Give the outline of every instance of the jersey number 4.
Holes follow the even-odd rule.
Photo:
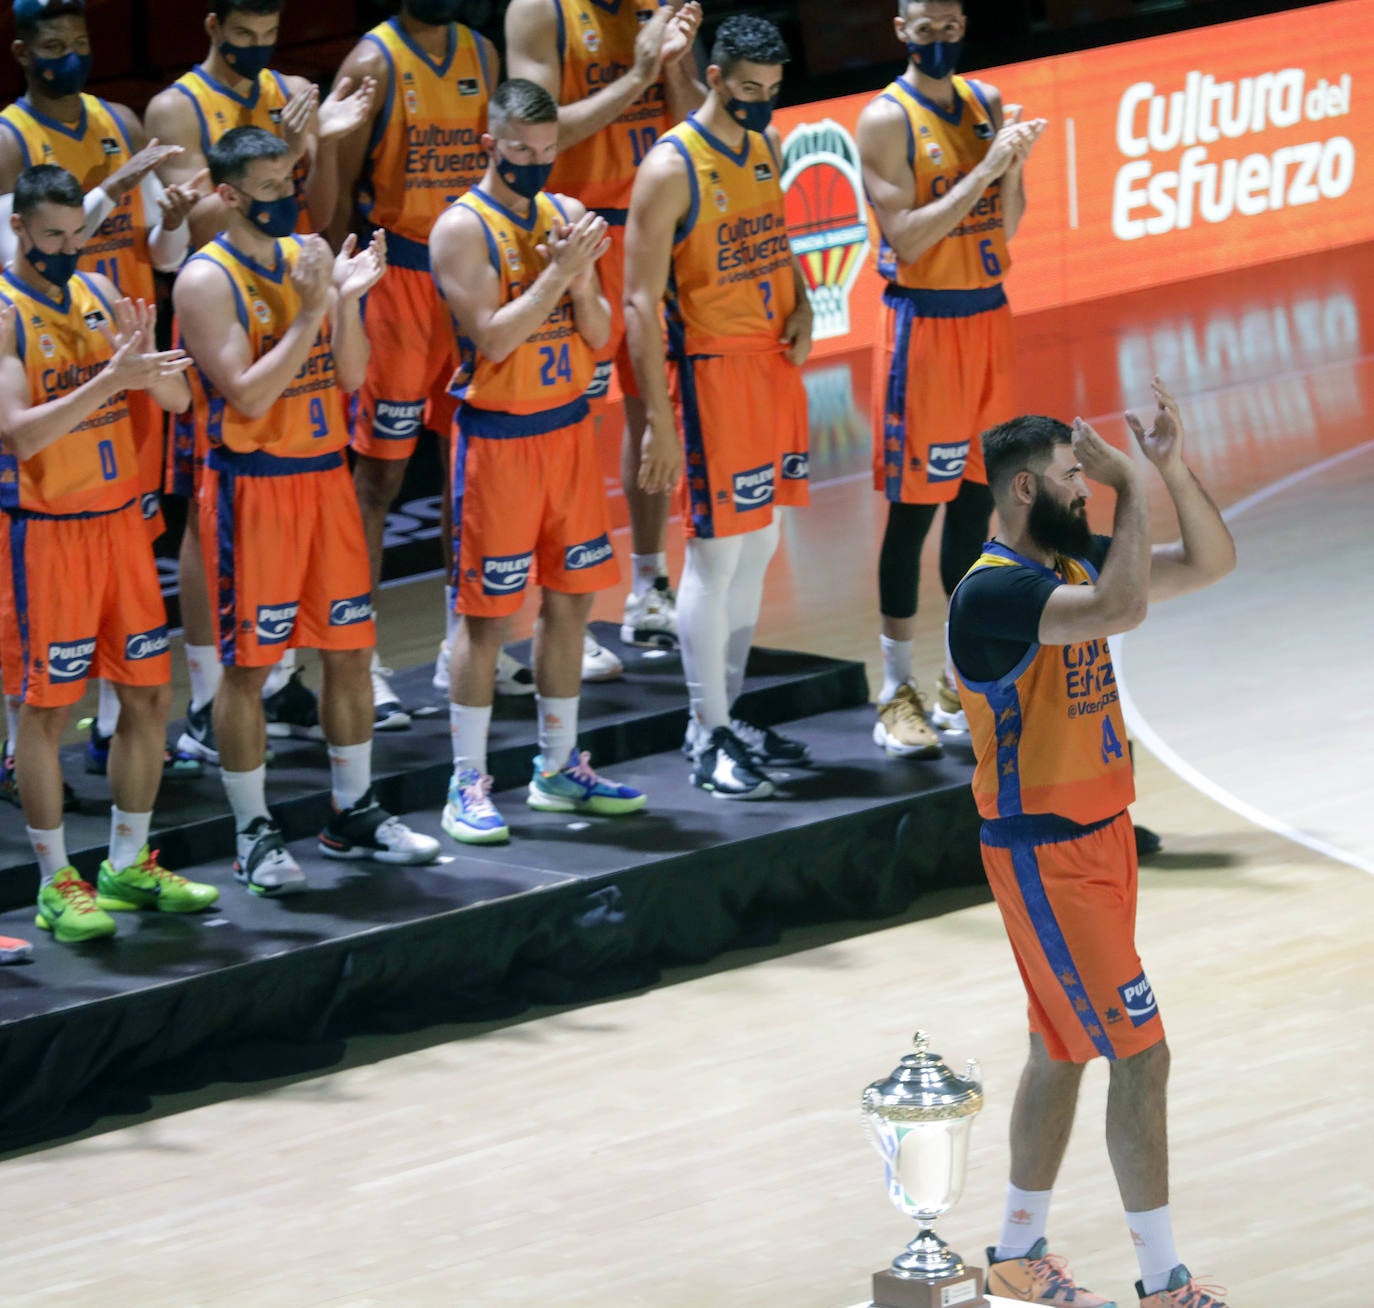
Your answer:
[[[1104,716],[1102,720],[1102,731],[1101,756],[1104,765],[1108,765],[1113,759],[1120,760],[1123,756],[1123,745],[1116,732],[1109,716]]]
[[[540,346],[540,381],[543,386],[552,386],[559,380],[572,382],[572,371],[570,357],[569,346],[566,342],[560,347]]]

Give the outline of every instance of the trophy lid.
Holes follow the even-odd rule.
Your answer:
[[[864,1109],[881,1117],[898,1118],[905,1121],[940,1120],[972,1116],[981,1111],[983,1104],[982,1084],[975,1079],[976,1065],[971,1062],[965,1076],[960,1078],[945,1064],[939,1055],[929,1051],[929,1039],[925,1031],[917,1031],[913,1039],[914,1051],[905,1056],[887,1079],[870,1084],[863,1094]]]

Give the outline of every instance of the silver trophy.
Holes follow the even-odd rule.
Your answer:
[[[931,1228],[961,1197],[965,1182],[971,1125],[984,1104],[977,1062],[969,1060],[963,1077],[957,1077],[929,1047],[927,1033],[916,1031],[913,1049],[887,1079],[870,1084],[862,1094],[862,1112],[870,1140],[884,1160],[889,1197],[899,1210],[918,1221],[919,1233],[888,1268],[874,1275],[874,1308],[977,1308],[985,1304],[982,1269],[968,1267]]]

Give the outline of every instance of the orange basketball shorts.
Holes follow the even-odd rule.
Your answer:
[[[686,357],[673,368],[672,384],[685,448],[684,519],[687,534],[705,539],[744,534],[770,525],[775,505],[799,505],[809,503],[808,459],[809,439],[807,398],[799,369],[781,353]]]
[[[151,541],[155,541],[166,531],[160,500],[163,477],[166,414],[147,391],[130,391],[127,396],[137,453],[139,473],[140,509]]]
[[[1083,1063],[1099,1056],[1115,1060],[1143,1051],[1165,1036],[1155,997],[1134,945],[1137,892],[1137,860],[1133,826],[1128,812],[1086,828],[1053,816],[1026,816],[983,823],[981,856],[1028,994],[1030,1031],[1040,1034],[1052,1059]]]
[[[151,543],[137,500],[117,512],[81,518],[56,518],[22,514],[0,515],[0,659],[5,693],[37,707],[51,708],[74,704],[82,698],[88,677],[101,677],[120,684],[146,687],[165,684],[171,679],[167,619]]]
[[[513,415],[463,406],[458,415],[453,480],[453,548],[456,611],[477,617],[501,617],[518,611],[534,574],[547,589],[573,594],[596,592],[617,584],[620,575],[611,540],[603,477],[589,406],[585,397],[559,409],[536,415]]]
[[[265,453],[233,454],[215,448],[207,461],[199,499],[201,542],[212,611],[216,615],[221,662],[228,666],[260,667],[276,664],[286,649],[300,647],[327,650],[368,649],[375,644],[369,561],[355,489],[341,451],[312,458],[280,458]]]
[[[934,505],[955,499],[963,479],[986,484],[980,433],[1017,415],[1013,393],[1011,315],[1001,287],[964,291],[929,291],[890,287],[884,294],[883,349],[874,352],[873,386],[874,486],[893,502]]]
[[[625,211],[601,211],[608,220],[611,245],[597,264],[602,290],[609,304],[612,324],[611,335],[606,345],[597,353],[596,370],[593,381],[586,393],[586,398],[596,406],[605,406],[613,370],[623,396],[638,397],[639,392],[628,350],[624,313],[625,271]]]
[[[381,282],[368,293],[364,306],[364,323],[371,346],[369,368],[358,400],[353,431],[352,447],[360,454],[383,460],[406,460],[412,455],[422,428],[448,436],[457,402],[448,392],[457,364],[457,347],[453,323],[429,271],[427,248],[388,234],[388,250],[391,263]]]

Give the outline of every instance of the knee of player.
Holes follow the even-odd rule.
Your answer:
[[[1165,1038],[1161,1037],[1158,1041],[1145,1049],[1114,1061],[1111,1065],[1111,1077],[1116,1080],[1162,1089],[1168,1078],[1171,1062],[1171,1054]]]
[[[372,509],[386,511],[399,493],[403,483],[406,465],[406,460],[381,460],[362,455],[358,460],[354,472],[355,486],[361,506],[366,510]]]

